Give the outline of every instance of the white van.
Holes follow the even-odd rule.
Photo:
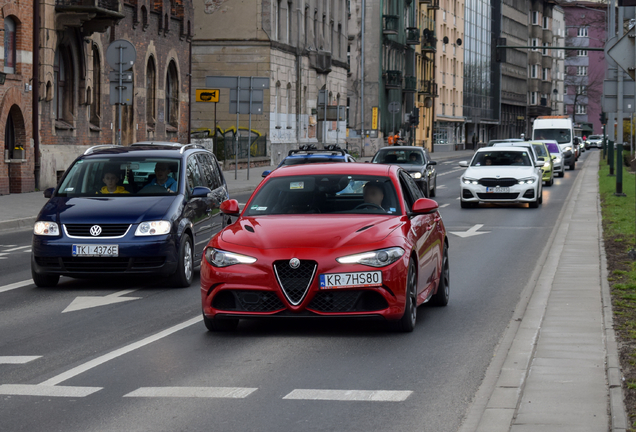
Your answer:
[[[572,119],[568,116],[538,116],[533,123],[533,140],[543,140],[556,141],[566,156],[564,164],[569,166],[572,171],[575,168],[576,154],[574,147],[574,129]]]

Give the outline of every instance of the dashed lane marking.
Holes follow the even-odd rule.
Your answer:
[[[453,173],[460,171],[463,171],[467,168],[460,168],[456,169],[442,173],[438,173],[437,176],[441,176]]]
[[[400,402],[405,400],[414,392],[410,391],[365,390],[333,390],[311,389],[295,389],[282,399],[305,400],[319,400],[342,401],[372,401],[395,402]]]
[[[102,389],[101,387],[79,387],[67,386],[33,385],[5,384],[0,386],[0,395],[31,396],[62,397],[85,397]]]
[[[23,246],[11,248],[12,249],[7,249],[3,251],[4,253],[16,251],[22,249],[29,248],[32,246],[30,245],[26,245],[28,246]]]
[[[450,205],[449,203],[445,203],[447,204],[440,205],[439,208],[444,208]]]
[[[123,396],[125,397],[167,397],[190,398],[229,398],[238,399],[245,398],[257,390],[257,388],[225,387],[143,387]]]
[[[21,288],[25,286],[32,285],[34,280],[30,279],[24,281],[18,282],[3,286],[0,287],[0,293],[8,291],[15,289]]]
[[[42,357],[43,356],[0,356],[0,364],[24,364]]]

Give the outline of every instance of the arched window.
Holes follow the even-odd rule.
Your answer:
[[[92,49],[93,63],[93,70],[92,79],[93,83],[92,94],[92,98],[90,108],[90,122],[95,125],[99,125],[101,116],[101,66],[99,52],[96,45],[93,45]]]
[[[146,30],[147,29],[149,25],[148,18],[148,12],[145,5],[141,7],[142,21],[142,26],[143,30]]]
[[[178,76],[176,66],[173,60],[169,65],[166,77],[165,98],[165,120],[168,125],[178,128],[179,108]]]
[[[148,61],[146,72],[146,123],[150,126],[154,126],[156,122],[155,118],[156,108],[156,69],[153,57],[150,57]]]
[[[4,72],[7,73],[14,74],[16,65],[16,26],[15,21],[10,17],[4,18]]]
[[[55,118],[69,123],[73,122],[74,93],[73,89],[74,85],[74,81],[73,66],[70,54],[70,49],[65,46],[58,46],[54,60],[54,98],[53,109]]]
[[[5,153],[8,153],[8,158],[13,160],[14,156],[13,151],[16,146],[17,142],[16,143],[15,129],[13,119],[11,114],[9,114],[5,125],[5,134],[4,138],[5,146]]]

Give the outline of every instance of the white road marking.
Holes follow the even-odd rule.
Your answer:
[[[305,400],[320,400],[343,401],[375,401],[398,402],[406,400],[412,393],[412,391],[397,391],[377,390],[373,391],[365,390],[331,390],[309,389],[295,389],[282,399]]]
[[[28,245],[26,246],[15,247],[13,248],[4,250],[3,252],[11,252],[16,251],[21,249],[30,248],[31,246],[32,245]]]
[[[439,208],[444,208],[450,205],[449,203],[445,203],[447,204],[440,205]]]
[[[0,287],[0,293],[8,291],[26,286],[34,284],[33,283],[33,279],[23,281],[14,283]]]
[[[437,185],[436,188],[442,189],[448,187],[445,185]]]
[[[28,248],[30,249],[26,249],[22,252],[28,253],[31,253],[32,251],[32,249]]]
[[[67,386],[35,385],[3,384],[5,385],[0,385],[0,395],[33,396],[62,397],[85,397],[102,389],[101,387],[79,387]]]
[[[257,390],[257,388],[223,387],[143,387],[123,396],[125,397],[161,397],[200,398],[232,398],[236,399],[245,398]]]
[[[5,248],[5,247],[8,248],[18,246],[16,245],[0,245],[0,247]]]
[[[449,174],[460,171],[463,171],[467,168],[462,168],[464,167],[453,170],[442,173],[438,173],[437,175],[438,177],[441,176]]]
[[[137,290],[124,290],[105,296],[79,296],[75,298],[69,306],[62,311],[63,313],[81,310],[95,307],[108,305],[127,301],[140,299],[142,297],[119,297],[128,294]]]
[[[43,386],[53,386],[76,376],[91,369],[107,362],[165,337],[199,322],[202,321],[202,315],[197,315],[196,317],[138,341],[101,356],[69,370],[47,380],[40,384]]]
[[[489,233],[489,231],[476,232],[485,225],[481,224],[477,224],[475,225],[464,232],[452,232],[450,233],[460,237],[463,238],[474,236],[482,234]]]
[[[0,356],[0,364],[24,364],[34,360],[43,357],[41,356]]]

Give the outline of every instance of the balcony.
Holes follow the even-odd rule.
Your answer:
[[[383,15],[383,35],[397,35],[399,28],[399,15]]]
[[[409,45],[419,45],[420,43],[420,36],[419,29],[414,27],[410,27],[406,29],[406,44]]]
[[[414,93],[418,91],[417,84],[417,77],[413,76],[405,76],[404,79],[404,87],[403,91],[406,92],[410,93]]]
[[[384,75],[384,83],[386,89],[402,89],[402,71],[396,70],[387,70]]]
[[[121,4],[120,0],[55,0],[56,22],[56,30],[63,30],[68,27],[78,28],[82,28],[84,35],[90,35],[95,32],[101,33],[106,31],[110,27],[118,23],[125,16],[121,11]]]
[[[310,51],[309,54],[309,61],[310,67],[314,68],[318,74],[326,74],[332,71],[332,53],[325,51]]]
[[[437,85],[434,81],[426,80],[422,80],[421,79],[420,84],[418,91],[419,94],[424,95],[435,97],[437,97]]]
[[[420,4],[426,4],[429,10],[430,9],[434,9],[436,10],[440,8],[439,1],[440,0],[419,0]]]
[[[424,29],[422,33],[421,50],[423,52],[436,52],[436,46],[437,40],[434,30]]]

